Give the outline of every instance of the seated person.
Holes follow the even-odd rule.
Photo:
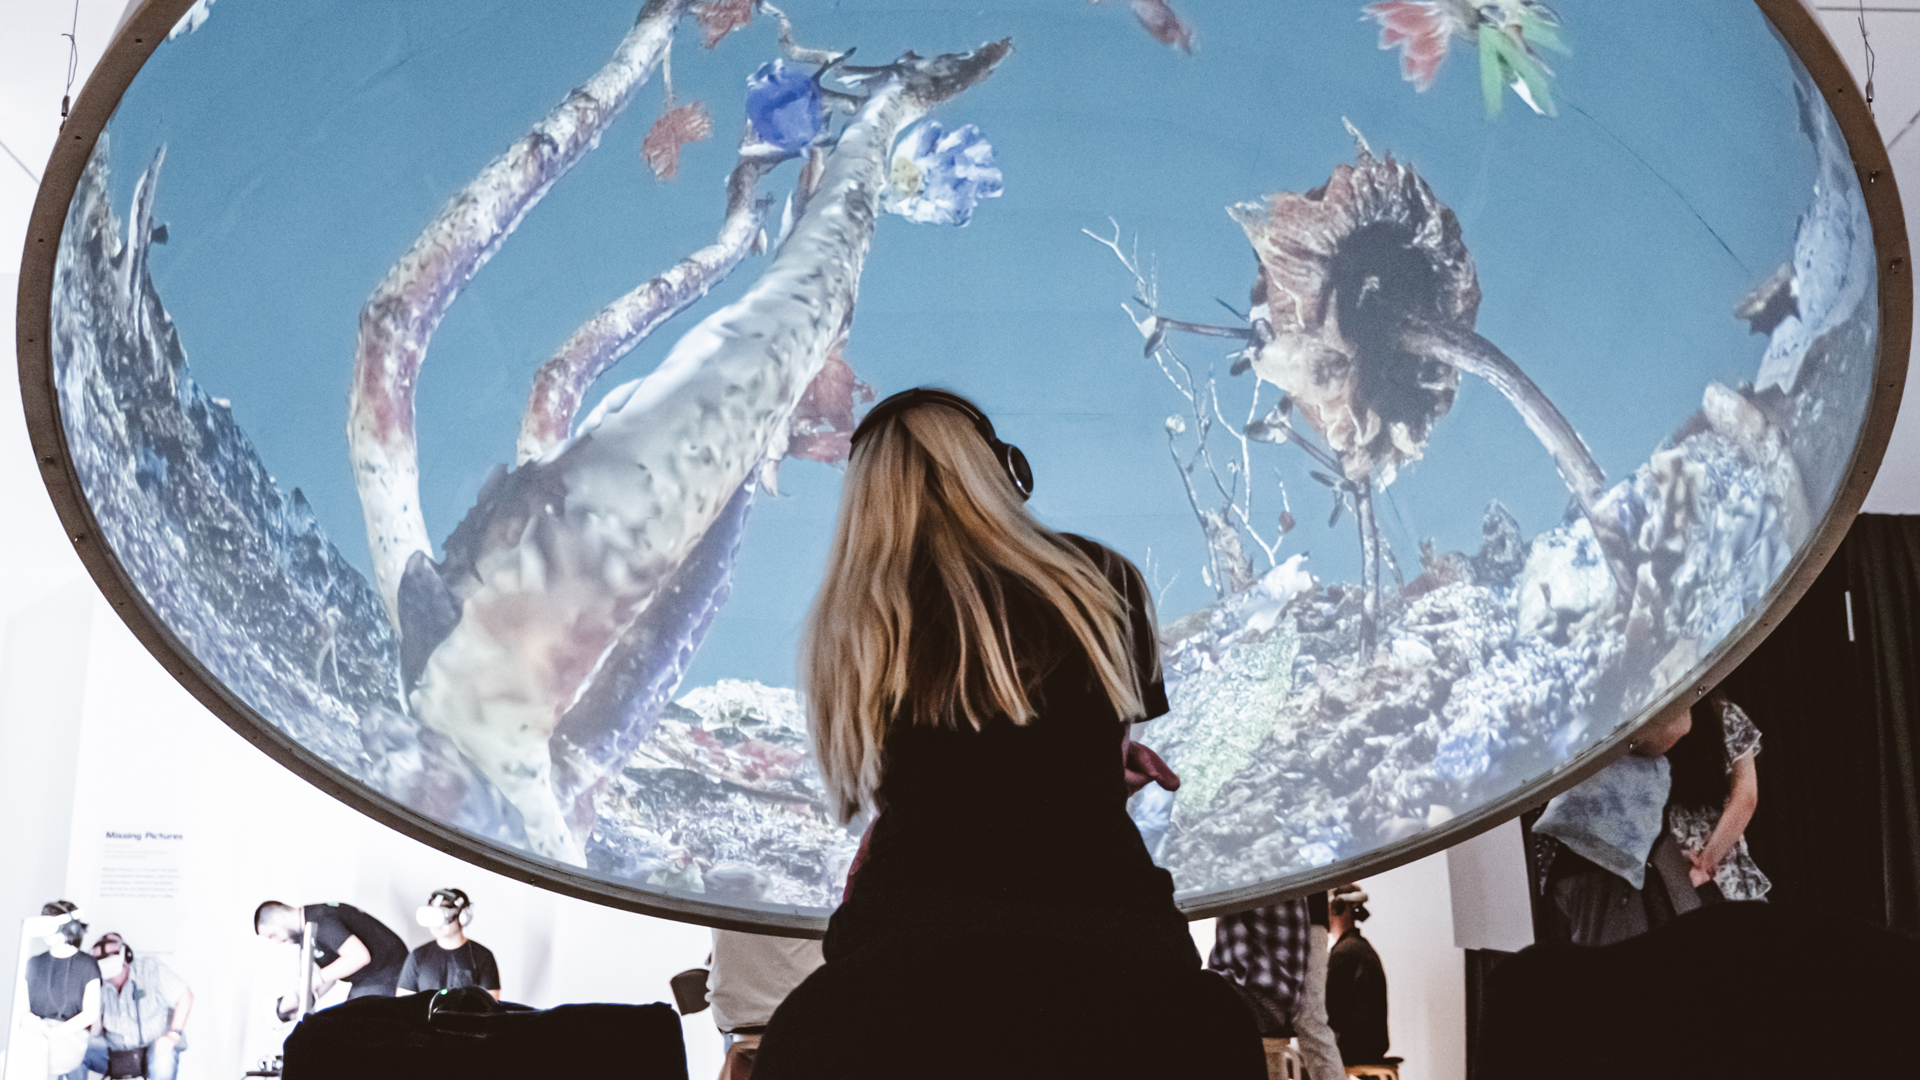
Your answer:
[[[48,1075],[63,1080],[86,1080],[87,1070],[83,1062],[88,1043],[88,1030],[98,1021],[100,1004],[100,970],[94,958],[78,949],[87,926],[77,905],[60,899],[43,906],[41,916],[27,921],[27,933],[43,941],[47,950],[28,957],[25,969],[29,1013],[40,1022],[28,1030],[44,1038],[49,1066]]]
[[[1151,781],[1172,789],[1178,778],[1130,737],[1131,725],[1168,712],[1150,595],[1138,570],[1110,548],[1044,527],[1024,506],[1033,473],[970,401],[924,388],[876,404],[854,433],[826,577],[806,625],[800,670],[818,764],[841,821],[876,809],[861,861],[822,943],[825,962],[784,1000],[771,1018],[752,1069],[755,1080],[1080,1076],[1265,1080],[1264,1051],[1250,1011],[1225,979],[1203,970],[1167,871],[1156,866],[1125,808],[1131,792]]]
[[[257,934],[277,943],[291,943],[313,948],[316,966],[311,992],[315,1001],[324,996],[339,981],[350,983],[349,1000],[370,995],[395,996],[399,975],[408,953],[402,939],[384,924],[352,905],[337,903],[311,904],[297,907],[270,900],[257,907],[253,922]],[[284,1020],[299,1010],[301,994],[310,988],[297,986],[279,1000],[278,1012]],[[312,941],[308,941],[304,930],[310,923],[313,928]]]
[[[87,1067],[96,1073],[109,1074],[110,1051],[141,1055],[147,1080],[173,1080],[178,1071],[178,1057],[185,1047],[184,1028],[193,1003],[193,992],[177,974],[156,958],[135,955],[119,933],[109,932],[98,938],[91,951],[101,970],[101,1033],[91,1041],[86,1060]]]
[[[500,980],[494,956],[489,949],[467,937],[463,928],[472,921],[471,901],[461,889],[448,888],[435,890],[426,904],[416,910],[416,922],[430,930],[434,940],[416,948],[407,957],[399,975],[398,990],[405,993],[429,992],[475,986],[488,990],[496,1001],[501,998]]]
[[[722,1080],[743,1080],[750,1076],[761,1037],[770,1019],[787,995],[824,962],[820,941],[715,929],[707,990],[714,1023],[726,1041],[727,1051],[721,1074]],[[745,862],[722,862],[704,878],[708,896],[720,902],[752,904],[763,902],[771,878]]]

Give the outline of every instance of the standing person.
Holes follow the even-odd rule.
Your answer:
[[[501,999],[501,985],[495,958],[488,948],[470,939],[464,932],[472,917],[472,902],[461,889],[446,888],[433,891],[426,904],[416,910],[416,921],[432,933],[433,940],[416,948],[407,956],[398,978],[397,990],[407,993],[431,992],[477,985],[488,991],[496,1001]]]
[[[1311,1078],[1345,1076],[1345,1068],[1327,1017],[1326,998],[1329,913],[1326,893],[1320,891],[1307,897],[1221,917],[1216,922],[1216,942],[1207,966],[1232,981],[1248,999],[1267,1049],[1267,1067],[1271,1080],[1283,1076],[1283,1048],[1287,1039],[1296,1040],[1302,1062]]]
[[[820,941],[717,929],[712,931],[712,956],[707,988],[714,1023],[726,1041],[726,1054],[718,1080],[749,1080],[761,1040],[774,1013],[789,994],[825,962]],[[708,894],[721,902],[761,902],[770,881],[768,875],[747,863],[718,863],[704,878]]]
[[[1642,934],[1701,904],[1696,887],[1689,884],[1689,864],[1665,823],[1665,811],[1671,795],[1671,765],[1665,757],[1693,728],[1689,704],[1681,700],[1669,705],[1642,727],[1628,743],[1628,754],[1549,802],[1533,828],[1536,835],[1551,838],[1541,873],[1547,911],[1545,939],[1583,945],[1607,945]]]
[[[1666,752],[1672,782],[1665,819],[1673,839],[1687,858],[1691,883],[1697,887],[1713,884],[1725,900],[1764,900],[1771,883],[1752,860],[1743,835],[1758,805],[1758,780],[1755,760],[1760,749],[1760,733],[1741,708],[1716,688],[1690,710],[1692,729]]]
[[[316,1001],[340,981],[351,985],[349,1000],[370,995],[395,996],[399,974],[409,953],[403,942],[391,929],[352,905],[340,903],[311,904],[297,907],[272,900],[261,903],[254,915],[255,933],[277,943],[291,943],[313,949],[316,968],[311,992]],[[279,1001],[278,1012],[285,1019],[298,1012],[301,994],[309,988],[297,986]],[[306,940],[305,925],[313,924],[312,940]]]
[[[877,808],[855,884],[830,921],[822,966],[775,1011],[755,1064],[755,1080],[1046,1076],[1264,1078],[1266,1067],[1252,1015],[1225,980],[1202,969],[1166,871],[1155,866],[1125,808],[1131,786],[1178,782],[1154,754],[1130,741],[1130,725],[1167,712],[1151,598],[1138,570],[1106,546],[1044,527],[1024,506],[1033,477],[1021,452],[998,439],[988,418],[964,397],[921,388],[880,402],[855,430],[826,575],[804,629],[800,668],[818,765],[841,820]]]
[[[1340,1056],[1347,1065],[1388,1065],[1388,989],[1383,967],[1375,950],[1361,934],[1359,924],[1370,916],[1365,906],[1368,895],[1355,884],[1345,884],[1334,889],[1330,903],[1330,934],[1337,936],[1328,961],[1326,1013],[1337,1038]]]
[[[29,1013],[40,1021],[31,1029],[45,1038],[49,1076],[64,1080],[87,1080],[87,1069],[83,1061],[89,1044],[88,1030],[98,1022],[100,1006],[100,969],[94,958],[79,949],[87,927],[78,905],[59,899],[43,906],[39,918],[29,920],[28,934],[43,940],[48,950],[31,956],[25,965]]]
[[[184,981],[159,959],[135,954],[117,931],[101,935],[91,950],[102,974],[100,1035],[91,1041],[85,1065],[95,1073],[129,1075],[117,1069],[109,1070],[114,1058],[137,1058],[140,1074],[151,1080],[175,1080],[179,1056],[185,1049],[185,1027],[193,1005],[193,992]]]

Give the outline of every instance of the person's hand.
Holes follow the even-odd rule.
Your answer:
[[[156,1044],[165,1043],[169,1048],[179,1043],[180,1037],[178,1033],[168,1031],[161,1036],[156,1040]]]
[[[1696,888],[1713,881],[1717,875],[1717,862],[1709,861],[1705,851],[1690,853],[1691,867],[1689,873],[1690,882]]]
[[[1156,783],[1168,791],[1176,791],[1181,783],[1180,778],[1153,750],[1139,743],[1128,741],[1124,759],[1124,776],[1129,796],[1135,794],[1150,782]]]

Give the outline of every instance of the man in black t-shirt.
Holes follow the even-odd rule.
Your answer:
[[[373,995],[394,996],[400,971],[408,954],[403,940],[381,922],[352,905],[337,903],[313,904],[297,907],[269,900],[256,909],[254,924],[256,933],[274,942],[299,944],[312,949],[315,962],[314,1000],[324,996],[337,981],[351,984],[350,999]],[[302,987],[296,987],[293,993],[280,999],[280,1014],[290,1017],[297,1009]],[[306,924],[312,924],[311,941],[305,935]]]
[[[1359,923],[1367,918],[1366,895],[1357,885],[1347,884],[1333,890],[1330,907],[1330,930],[1337,938],[1328,960],[1326,1004],[1328,1019],[1336,1034],[1341,1057],[1348,1066],[1386,1064],[1389,1045],[1387,984],[1381,960],[1369,942],[1360,935]]]
[[[471,901],[461,889],[437,889],[416,913],[416,920],[434,934],[434,940],[414,949],[406,960],[399,977],[398,990],[410,993],[478,986],[489,991],[497,1001],[501,996],[499,973],[491,950],[465,936],[464,928],[471,920]]]

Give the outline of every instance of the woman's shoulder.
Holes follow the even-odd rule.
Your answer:
[[[1089,559],[1124,595],[1130,582],[1145,581],[1138,568],[1128,559],[1112,548],[1100,542],[1078,534],[1062,532],[1060,536]]]
[[[1739,705],[1729,700],[1723,704],[1722,721],[1727,749],[1727,756],[1730,763],[1759,752],[1762,733]]]

